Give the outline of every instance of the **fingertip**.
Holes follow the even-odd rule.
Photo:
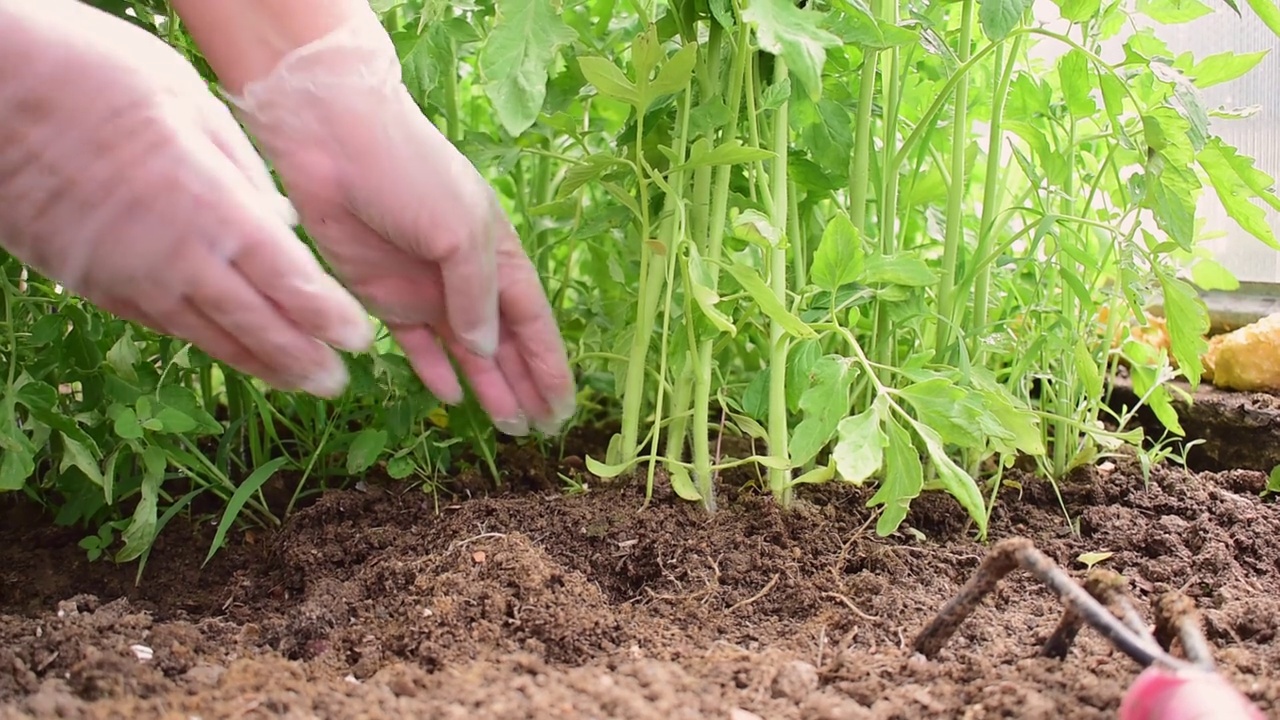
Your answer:
[[[515,417],[507,419],[494,419],[494,426],[500,431],[507,435],[515,437],[523,437],[529,434],[529,423],[522,413],[517,413]]]
[[[304,379],[301,384],[303,390],[313,395],[328,399],[334,399],[340,396],[345,390],[349,382],[349,372],[341,359],[334,355],[332,364],[322,371]]]

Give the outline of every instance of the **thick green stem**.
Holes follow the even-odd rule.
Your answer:
[[[955,284],[958,260],[964,239],[964,198],[968,189],[965,161],[969,129],[968,112],[968,79],[964,78],[956,87],[951,143],[950,170],[951,179],[948,198],[945,239],[940,280],[937,292],[938,315],[935,344],[935,361],[948,362],[954,354],[951,347],[955,329],[956,314]],[[957,56],[962,64],[970,58],[974,18],[975,0],[963,0]]]
[[[1070,354],[1065,361],[1061,356],[1050,358],[1045,367],[1059,366],[1059,371],[1054,374],[1053,391],[1057,419],[1054,424],[1054,473],[1056,477],[1064,476],[1072,459],[1078,435],[1066,422],[1066,418],[1073,417],[1077,406],[1076,394],[1080,392],[1075,382],[1075,365]],[[1062,248],[1062,243],[1071,242],[1068,235],[1073,231],[1063,228],[1056,237],[1055,255],[1058,265],[1059,282],[1057,290],[1059,294],[1061,312],[1063,320],[1075,317],[1075,301],[1073,292],[1063,277],[1067,274],[1075,274],[1077,264]],[[1072,171],[1067,176],[1061,199],[1061,214],[1068,216],[1075,216],[1074,199],[1075,175]],[[1069,116],[1066,152],[1067,167],[1075,168],[1075,148],[1076,120]]]
[[[897,140],[899,104],[901,81],[899,73],[900,49],[896,47],[887,52],[887,58],[881,73],[884,96],[884,131],[882,155],[882,185],[879,210],[879,251],[882,256],[893,256],[897,250],[897,201],[899,185],[899,163],[895,161],[900,151]],[[886,385],[889,381],[889,367],[893,366],[896,342],[887,309],[879,301],[875,306],[875,329],[872,347],[879,380]],[[897,24],[899,11],[897,0],[880,0],[877,14],[886,23]]]
[[[808,268],[809,256],[806,237],[803,232],[798,205],[798,192],[794,182],[788,182],[788,219],[787,236],[792,253],[793,281],[796,288],[804,288],[808,281]]]
[[[1003,44],[996,49],[995,65],[998,69],[1004,64],[993,98],[988,145],[988,151],[981,224],[975,257],[980,264],[974,281],[972,337],[970,343],[970,351],[975,363],[981,364],[986,349],[982,339],[986,334],[990,285],[990,263],[983,261],[989,254],[994,243],[995,221],[1000,212],[998,206],[1003,193],[1004,173],[1002,161],[1003,119],[1009,87],[1023,38],[1020,34],[1014,39],[1008,63],[1003,62]]]
[[[789,463],[788,441],[789,437],[788,411],[786,401],[787,358],[789,347],[788,337],[780,322],[770,321],[770,343],[768,427],[770,454],[782,467],[769,468],[769,483],[771,491],[784,507],[789,506],[792,497],[791,472],[784,467]],[[773,147],[775,158],[771,164],[771,223],[778,228],[788,228],[788,198],[789,102],[784,100],[774,114]],[[778,300],[785,304],[787,291],[787,262],[786,249],[784,245],[771,250],[769,254],[769,278],[771,289]],[[789,75],[783,57],[776,57],[774,84],[783,83]]]
[[[665,200],[669,210],[664,214],[661,247],[666,261],[665,272],[666,290],[663,304],[659,364],[659,375],[663,380],[658,387],[652,438],[651,456],[655,459],[649,463],[646,498],[651,497],[655,466],[663,421],[664,395],[668,370],[669,343],[676,269],[688,231],[684,202],[685,184],[685,171],[676,169],[667,179],[670,191]],[[692,97],[691,84],[686,84],[678,117],[680,129],[675,151],[677,165],[684,162],[688,145]],[[677,383],[675,405],[687,404],[687,400],[681,400],[682,387],[689,385],[682,377]],[[671,442],[683,446],[684,430],[681,421],[678,436],[672,437]]]
[[[714,337],[708,337],[701,340],[698,347],[691,430],[693,447],[694,481],[709,512],[715,510],[712,463],[710,451],[710,407]],[[711,276],[709,280],[714,291],[718,287],[719,267],[728,212],[728,202],[733,166],[723,165],[717,167],[708,228],[707,246],[704,250]],[[749,27],[744,23],[739,26],[726,103],[729,108],[729,118],[721,133],[721,143],[736,137],[742,102],[743,88],[748,61],[750,57]]]
[[[636,112],[637,129],[634,147],[641,215],[640,230],[640,262],[636,316],[624,385],[620,440],[616,457],[609,457],[609,463],[631,463],[637,457],[640,417],[645,388],[644,381],[648,351],[663,277],[661,272],[653,272],[651,265],[655,254],[650,242],[649,197],[649,183],[643,156],[644,112]]]
[[[868,195],[870,186],[869,170],[871,151],[871,123],[874,103],[876,72],[879,53],[868,48],[864,57],[859,90],[853,154],[850,169],[849,185],[850,195],[850,217],[853,225],[864,238],[867,233],[866,220]]]

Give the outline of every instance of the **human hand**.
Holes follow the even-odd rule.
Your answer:
[[[539,278],[492,189],[471,164],[424,116],[401,82],[400,65],[393,46],[372,12],[351,20],[332,33],[287,54],[269,74],[247,83],[231,100],[248,129],[277,170],[308,232],[335,272],[372,312],[382,318],[427,387],[444,402],[460,403],[463,391],[448,356],[455,358],[481,404],[500,430],[510,435],[525,435],[531,425],[553,435],[574,411],[575,390],[563,343]]]
[[[1223,678],[1215,673],[1199,672],[1181,674],[1153,665],[1143,671],[1126,693],[1117,716],[1118,720],[1264,720],[1262,712]]]
[[[325,397],[339,394],[348,382],[344,363],[328,345],[359,352],[372,343],[372,326],[364,309],[322,267],[291,230],[293,210],[276,189],[265,166],[225,105],[210,93],[202,78],[178,53],[151,34],[75,0],[0,1],[0,243],[16,257],[108,311],[194,343],[214,357],[285,390],[302,389]]]

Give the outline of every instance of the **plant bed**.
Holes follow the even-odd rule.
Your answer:
[[[161,536],[142,582],[135,587],[135,567],[87,562],[74,534],[55,529],[14,503],[5,522],[0,600],[0,717],[97,717],[878,718],[1109,718],[1138,667],[1088,629],[1063,661],[1038,657],[1039,646],[1058,622],[1061,605],[1042,585],[1016,571],[986,600],[933,662],[911,654],[911,640],[976,569],[988,547],[974,541],[952,499],[937,493],[920,498],[899,533],[878,540],[863,492],[826,488],[804,494],[792,511],[779,511],[770,500],[724,487],[724,505],[715,517],[660,491],[645,509],[638,489],[597,487],[570,497],[534,483],[543,468],[529,460],[521,485],[488,496],[450,501],[380,483],[325,495],[272,535],[238,534],[201,570],[212,527],[173,525]],[[1142,608],[1158,593],[1177,588],[1195,599],[1222,672],[1268,713],[1280,712],[1280,547],[1280,508],[1260,497],[1266,475],[1250,471],[1196,474],[1157,466],[1147,486],[1135,466],[1123,463],[1080,472],[1059,488],[1021,475],[1022,492],[1007,491],[993,514],[991,539],[1024,535],[1078,577],[1084,553],[1112,553],[1100,562],[1125,576]]]
[[[1157,439],[1165,436],[1179,446],[1184,446],[1185,441],[1200,441],[1186,449],[1187,467],[1198,470],[1247,469],[1269,472],[1280,465],[1280,397],[1272,393],[1223,390],[1203,382],[1194,392],[1184,380],[1173,380],[1168,383],[1179,391],[1170,395],[1172,404],[1185,434],[1182,439],[1169,434],[1150,407],[1141,407],[1135,417],[1149,436]],[[1111,405],[1118,411],[1134,407],[1138,399],[1129,378],[1123,376],[1113,379]]]

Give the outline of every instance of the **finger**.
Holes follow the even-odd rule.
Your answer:
[[[515,238],[509,238],[501,252],[503,267],[503,285],[500,296],[503,321],[513,335],[532,382],[551,409],[551,422],[560,426],[572,416],[576,408],[576,387],[561,334],[541,283],[531,262],[518,245],[511,250]]]
[[[274,374],[282,376],[305,391],[321,397],[335,397],[345,389],[348,379],[345,365],[336,353],[289,321],[243,276],[234,268],[211,257],[205,257],[191,278],[191,285],[187,296],[191,304],[275,370]]]
[[[446,311],[453,333],[474,353],[482,357],[492,357],[497,349],[499,338],[499,307],[496,259],[493,250],[493,237],[473,238],[440,262],[446,298]],[[490,223],[479,232],[492,233],[502,225],[509,225],[494,199]]]
[[[222,362],[240,372],[260,379],[278,390],[289,392],[300,390],[299,384],[286,373],[282,373],[272,364],[260,358],[248,347],[218,324],[206,316],[199,308],[187,301],[180,301],[168,307],[153,311],[155,322],[164,328],[162,333],[191,343],[216,360]]]
[[[246,181],[259,193],[261,201],[272,211],[274,217],[292,228],[299,223],[298,215],[292,204],[279,190],[271,175],[266,163],[241,128],[234,115],[225,105],[210,94],[206,112],[203,117],[205,127],[212,142],[239,171]]]
[[[463,401],[463,390],[448,357],[435,334],[429,329],[423,326],[390,326],[394,338],[404,352],[415,372],[421,379],[430,392],[444,403],[456,405]]]
[[[202,161],[203,167],[222,190],[218,210],[224,219],[224,232],[210,236],[210,228],[203,228],[205,245],[233,262],[259,295],[273,301],[288,319],[313,336],[329,344],[353,352],[365,351],[373,342],[374,327],[362,306],[333,278],[326,273],[310,250],[293,234],[274,201],[281,199],[263,164],[226,109],[210,96],[207,143],[187,138],[188,150]],[[219,115],[228,122],[216,122]]]
[[[290,233],[264,229],[257,242],[246,243],[232,260],[235,267],[257,293],[271,300],[294,325],[316,338],[333,346],[352,352],[363,352],[373,344],[374,326],[362,305],[335,279],[325,272],[307,247]]]
[[[524,414],[539,431],[547,435],[556,435],[561,425],[553,410],[541,394],[532,377],[528,366],[514,337],[508,332],[504,332],[496,356],[496,361]]]
[[[492,358],[485,358],[473,353],[458,339],[445,336],[443,340],[470,384],[478,402],[492,420],[496,428],[508,435],[519,437],[527,435],[529,431],[528,419],[521,410],[520,404],[505,375]]]

